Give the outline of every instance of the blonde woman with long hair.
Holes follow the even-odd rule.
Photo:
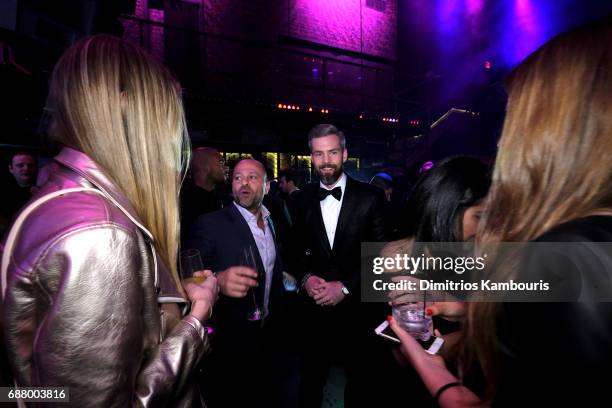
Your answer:
[[[99,35],[82,40],[66,51],[53,72],[49,99],[52,116],[51,133],[64,147],[55,159],[59,167],[15,221],[4,247],[2,273],[3,317],[7,347],[16,384],[21,387],[68,387],[70,404],[78,407],[171,406],[198,406],[202,402],[193,379],[198,363],[209,348],[204,323],[210,316],[218,292],[216,280],[209,271],[196,272],[205,282],[182,283],[176,266],[179,236],[178,193],[189,150],[179,86],[166,69],[139,48],[114,37]]]
[[[557,259],[527,258],[516,266],[496,269],[494,278],[505,280],[522,277],[529,270],[529,278],[552,277],[587,287],[594,276],[601,277],[597,289],[609,294],[612,274],[612,251],[601,245],[607,251],[593,251],[596,242],[612,242],[612,17],[557,37],[529,56],[511,75],[508,82],[508,106],[490,193],[479,235],[482,243],[493,244],[500,242],[572,242],[567,248],[578,249],[572,256],[557,253]],[[402,352],[411,362],[438,403],[445,407],[493,405],[498,406],[587,406],[609,402],[609,388],[612,370],[612,304],[590,300],[579,302],[563,303],[473,303],[466,306],[455,303],[435,305],[441,316],[465,312],[464,348],[462,369],[458,377],[447,369],[442,358],[427,355],[418,344],[391,320],[391,326],[402,339]]]

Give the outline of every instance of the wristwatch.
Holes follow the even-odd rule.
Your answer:
[[[350,295],[349,294],[349,290],[346,288],[347,287],[343,285],[341,291],[342,289],[342,293],[346,296]]]

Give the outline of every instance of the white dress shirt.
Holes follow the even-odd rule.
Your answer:
[[[336,184],[331,187],[327,186],[320,182],[320,187],[329,190],[331,190],[336,187],[340,187],[342,192],[341,200],[338,200],[331,195],[328,195],[325,199],[320,201],[321,212],[328,239],[331,248],[333,249],[335,235],[339,216],[345,194],[347,178],[344,172],[336,183]]]
[[[262,230],[257,224],[257,217],[252,213],[234,202],[235,205],[247,223],[253,235],[261,259],[265,270],[265,282],[263,308],[264,317],[268,315],[269,307],[269,301],[273,272],[277,254],[276,251],[274,237],[270,225],[270,211],[264,206],[261,207],[265,230]]]

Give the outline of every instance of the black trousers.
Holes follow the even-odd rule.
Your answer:
[[[373,330],[389,315],[389,308],[387,304],[348,303],[344,305],[340,304],[335,308],[315,306],[306,298],[302,310],[303,315],[302,356],[302,364],[299,403],[301,408],[320,408],[322,404],[323,390],[328,379],[330,365],[337,365],[343,368],[346,375],[346,386],[344,392],[344,406],[349,408],[366,406],[387,407],[403,406],[407,401],[411,401],[411,405],[419,407],[434,407],[433,400],[417,374],[410,366],[400,366],[391,352],[396,345],[376,335]]]
[[[278,345],[277,331],[273,325],[265,326],[255,331],[251,330],[242,337],[234,333],[230,336],[225,335],[226,331],[219,329],[216,337],[212,341],[212,353],[200,363],[200,378],[199,385],[208,408],[245,407],[259,407],[272,408],[282,406],[282,381],[286,363],[286,355]]]
[[[376,403],[381,380],[390,375],[390,367],[398,368],[392,359],[389,345],[382,342],[374,335],[375,321],[379,323],[385,319],[386,308],[380,305],[353,303],[340,304],[332,307],[323,307],[315,305],[311,299],[304,299],[302,311],[303,330],[301,383],[300,384],[300,407],[319,408],[322,402],[324,387],[328,379],[330,365],[337,365],[343,368],[346,375],[346,386],[344,392],[344,407],[362,406],[369,403]]]

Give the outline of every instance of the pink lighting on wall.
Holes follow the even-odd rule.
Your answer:
[[[343,49],[394,59],[396,55],[397,16],[397,0],[385,0],[383,10],[377,10],[367,6],[367,0],[294,0],[290,2],[289,23],[289,35],[298,38]],[[316,77],[319,73],[313,70],[312,75]]]
[[[150,34],[151,50],[150,50],[153,56],[162,61],[164,60],[164,26],[151,26],[150,30],[151,30]],[[164,23],[164,11],[162,10],[149,9],[149,19],[156,22]]]

